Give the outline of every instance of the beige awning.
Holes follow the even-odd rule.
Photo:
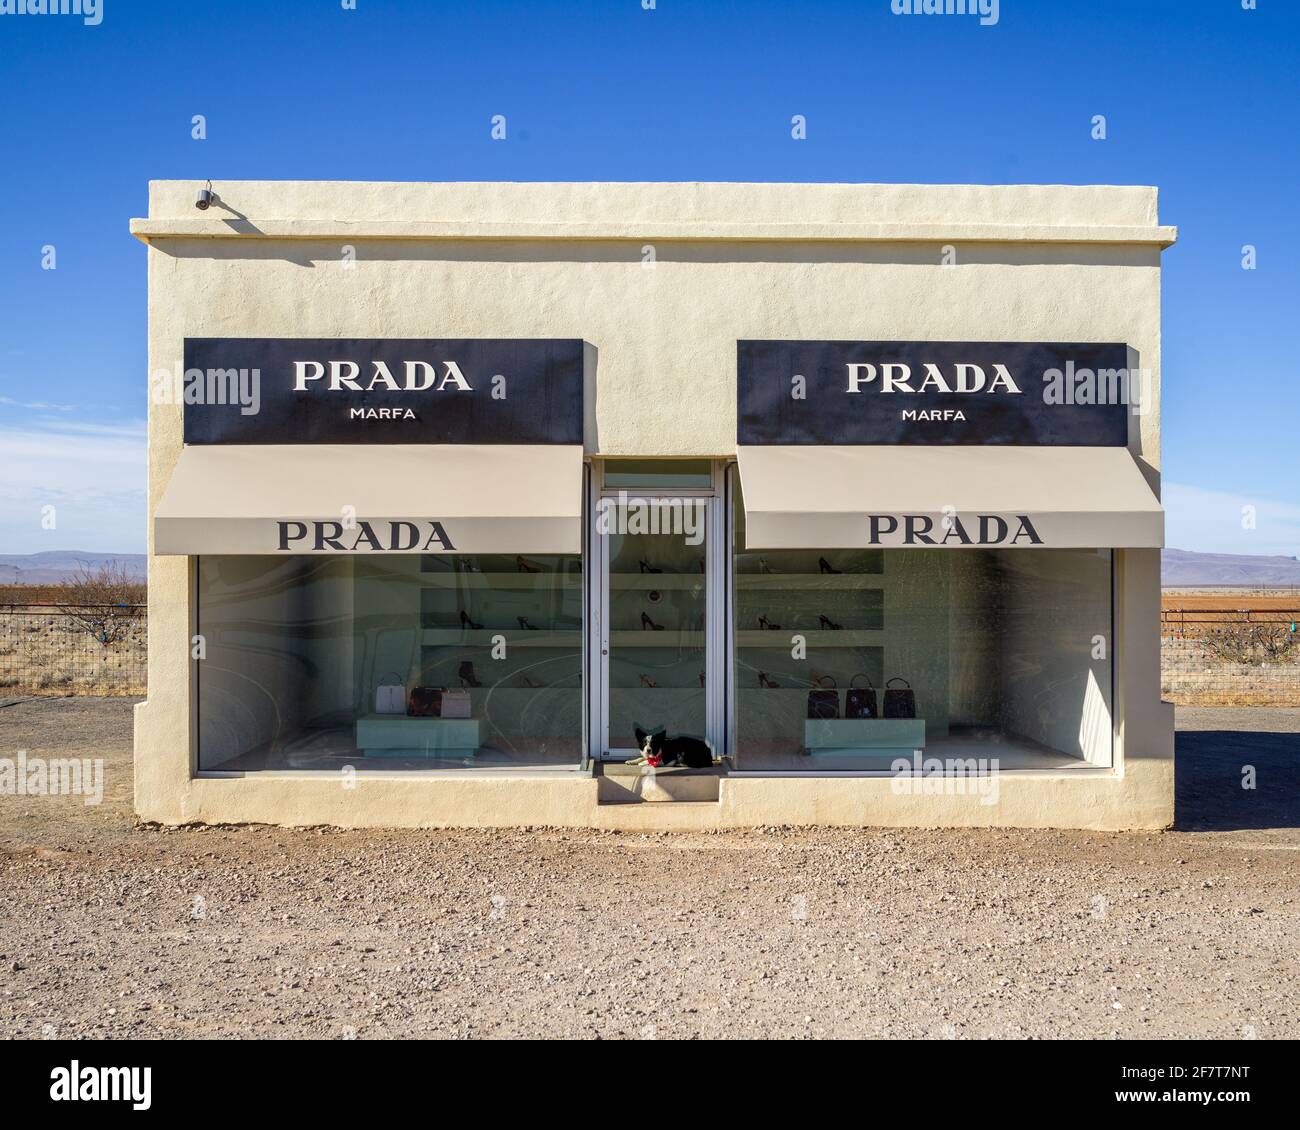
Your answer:
[[[744,499],[746,548],[760,549],[994,545],[1021,548],[1037,546],[1072,548],[1160,547],[1163,543],[1163,510],[1128,449],[1115,447],[907,446],[748,446],[739,448],[739,467]]]
[[[485,446],[431,445],[205,445],[185,447],[153,517],[154,553],[184,555],[358,552],[579,553],[582,545],[582,448],[576,445]]]

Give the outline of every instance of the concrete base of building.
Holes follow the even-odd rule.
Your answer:
[[[473,773],[324,775],[267,772],[233,777],[184,777],[165,782],[145,774],[137,780],[136,807],[142,820],[168,825],[261,823],[288,826],[443,828],[546,826],[631,831],[704,831],[764,826],[1073,828],[1095,830],[1151,830],[1169,827],[1173,820],[1173,762],[1171,756],[1130,757],[1122,770],[1014,771],[986,779],[855,777],[722,777],[717,780],[717,799],[698,800],[658,783],[639,799],[612,792],[598,777],[576,771],[482,775]]]

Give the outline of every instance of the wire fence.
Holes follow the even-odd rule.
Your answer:
[[[0,695],[30,694],[145,695],[147,676],[147,608],[142,604],[85,606],[56,604],[0,604]],[[1242,677],[1250,667],[1289,668],[1300,666],[1300,608],[1246,608],[1235,611],[1164,609],[1161,614],[1161,636],[1166,645],[1164,660],[1167,678],[1192,676]]]
[[[147,614],[145,605],[0,605],[0,695],[145,695],[147,675]]]
[[[1242,630],[1260,629],[1267,632],[1277,626],[1290,635],[1300,631],[1300,605],[1293,609],[1276,608],[1258,609],[1247,608],[1231,611],[1220,609],[1209,610],[1161,609],[1161,633],[1163,637],[1192,638],[1227,629]]]
[[[1162,694],[1167,700],[1186,705],[1300,706],[1300,606],[1286,607],[1290,602],[1274,601],[1271,606],[1237,607],[1168,607],[1161,611]]]

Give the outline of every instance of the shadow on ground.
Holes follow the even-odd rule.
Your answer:
[[[1176,739],[1176,829],[1183,831],[1227,831],[1245,829],[1300,828],[1300,710],[1255,708],[1244,710],[1179,709]],[[1246,714],[1241,730],[1221,728],[1236,713]],[[1254,788],[1243,787],[1253,774]],[[1200,729],[1201,723],[1217,727]]]

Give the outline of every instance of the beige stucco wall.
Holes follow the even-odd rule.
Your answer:
[[[215,182],[220,203],[204,213],[193,207],[196,182],[153,183],[149,216],[131,227],[148,244],[150,372],[179,369],[184,337],[564,337],[588,342],[586,449],[597,455],[726,456],[735,450],[737,338],[1125,341],[1159,388],[1159,266],[1174,231],[1158,225],[1155,189],[1130,187],[834,185],[453,185]],[[593,781],[560,779],[517,782],[435,779],[365,781],[353,790],[301,779],[192,780],[190,770],[189,646],[193,605],[187,560],[151,556],[149,700],[137,710],[137,809],[147,820],[261,820],[355,824],[599,823]],[[700,821],[1059,824],[1092,827],[1161,826],[1172,818],[1172,718],[1158,700],[1158,552],[1128,551],[1120,556],[1119,762],[1109,774],[1006,778],[999,806],[963,804],[968,798],[899,798],[880,780],[731,781]],[[181,449],[181,407],[156,403],[149,413],[149,503],[152,513]],[[1159,414],[1155,407],[1133,421],[1130,446],[1158,490]],[[677,811],[634,818],[688,823],[696,806],[640,805]],[[942,265],[945,245],[954,249],[955,265]]]

